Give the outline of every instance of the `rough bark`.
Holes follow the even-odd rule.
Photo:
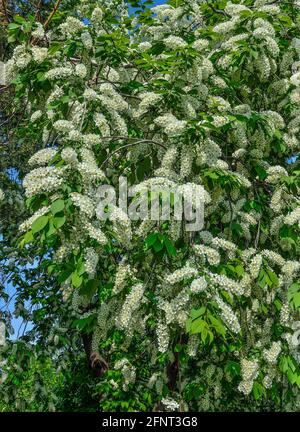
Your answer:
[[[99,377],[103,375],[108,369],[108,364],[98,351],[92,351],[92,349],[91,345],[92,339],[91,335],[87,334],[83,334],[82,337],[84,348],[87,356],[89,368],[94,376]]]

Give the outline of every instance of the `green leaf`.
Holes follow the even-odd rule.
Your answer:
[[[191,324],[190,331],[188,332],[192,335],[195,334],[202,333],[204,329],[208,327],[206,321],[205,321],[202,319],[195,319]]]
[[[65,206],[64,200],[60,199],[59,199],[55,201],[54,201],[51,206],[50,208],[53,215],[54,215],[59,212],[63,210]]]
[[[209,312],[208,316],[208,320],[209,319],[212,325],[218,333],[222,335],[223,336],[225,336],[226,332],[226,328],[225,327],[219,319],[215,317],[211,314]]]
[[[42,216],[41,216],[33,222],[32,226],[32,230],[33,234],[34,234],[44,229],[47,224],[49,220],[49,216],[44,216],[46,215]]]
[[[268,175],[265,169],[260,166],[257,165],[256,167],[255,165],[255,169],[260,180],[265,180]]]
[[[164,242],[167,252],[169,256],[176,256],[177,254],[176,248],[174,246],[168,237],[164,236]]]
[[[293,297],[293,303],[296,308],[299,308],[300,306],[300,292],[297,292]]]
[[[97,279],[90,279],[85,285],[80,288],[80,294],[86,296],[88,299],[89,301],[93,296],[93,295],[97,293],[98,288],[100,285],[100,281]]]
[[[260,383],[256,382],[254,382],[253,387],[253,393],[255,400],[257,400],[261,399],[264,393],[264,388]]]
[[[30,242],[34,239],[32,231],[31,230],[27,232],[26,233],[23,237],[20,242],[20,248],[23,248],[25,244],[31,243]]]
[[[225,371],[233,376],[239,376],[241,371],[241,367],[240,364],[234,361],[229,360],[226,364],[225,369]]]
[[[202,308],[196,309],[192,309],[190,315],[191,319],[194,320],[198,318],[203,315],[206,311],[206,307],[204,306],[200,307]]]
[[[273,286],[277,287],[279,283],[279,281],[277,275],[269,269],[267,269],[267,273]]]
[[[79,330],[84,332],[87,333],[91,332],[93,328],[95,323],[96,323],[97,315],[98,314],[94,313],[88,316],[88,317],[76,320],[73,322],[73,326],[75,327]]]
[[[156,241],[153,246],[153,247],[155,251],[156,252],[160,252],[164,247],[164,243],[160,241]]]
[[[56,231],[57,231],[55,227],[52,219],[50,219],[49,224],[49,226],[46,232],[46,236],[48,237],[56,233]]]
[[[66,217],[64,216],[55,216],[53,220],[54,221],[54,225],[56,228],[60,228],[61,227],[65,224],[66,220]]]
[[[21,25],[16,23],[11,23],[8,25],[8,29],[20,29]]]
[[[153,233],[151,234],[146,238],[144,243],[147,248],[147,249],[151,247],[155,243],[157,239],[158,233]]]
[[[75,288],[79,288],[81,285],[83,281],[83,277],[81,276],[76,272],[76,271],[72,273],[71,278],[72,283]]]
[[[293,283],[288,289],[288,299],[291,305],[296,309],[300,308],[300,284],[298,283]]]

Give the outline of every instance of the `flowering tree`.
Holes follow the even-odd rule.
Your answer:
[[[225,1],[170,1],[165,5],[149,8],[138,2],[81,0],[73,12],[60,13],[58,1],[44,23],[18,17],[8,27],[9,41],[17,45],[5,68],[6,85],[14,91],[16,108],[25,106],[25,115],[16,130],[37,143],[39,150],[27,161],[32,170],[22,179],[30,216],[20,224],[19,253],[23,254],[30,249],[49,277],[36,290],[27,295],[42,304],[37,322],[53,314],[50,342],[59,353],[68,341],[59,326],[62,321],[76,342],[81,336],[91,371],[98,379],[100,405],[103,410],[186,410],[207,411],[257,409],[298,410],[300,379],[299,335],[300,331],[299,237],[300,221],[299,192],[299,168],[289,160],[299,152],[300,115],[300,74],[299,1],[246,0],[240,3]],[[172,218],[168,221],[133,220],[118,206],[113,206],[113,218],[101,219],[97,210],[99,185],[108,184],[117,187],[121,175],[137,190],[150,190],[151,186],[178,187],[190,194],[200,185],[204,188],[204,225],[201,231],[187,232],[185,221]],[[135,14],[128,14],[128,3],[139,8]]]

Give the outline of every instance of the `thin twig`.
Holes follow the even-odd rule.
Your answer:
[[[230,15],[225,12],[225,11],[217,9],[213,6],[209,4],[207,5],[216,13],[224,15],[226,17],[230,17]]]
[[[57,0],[57,1],[52,12],[51,13],[44,24],[44,28],[46,28],[50,23],[52,19],[59,7],[61,2],[61,0]]]
[[[166,147],[161,143],[155,141],[149,140],[141,140],[128,144],[124,145],[120,147],[111,153],[104,161],[101,165],[100,168],[102,168],[102,167],[113,155],[126,148],[128,148],[139,144],[146,143],[153,143],[158,145],[166,149]]]

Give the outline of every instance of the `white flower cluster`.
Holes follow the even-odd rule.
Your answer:
[[[180,406],[179,405],[175,400],[170,398],[171,397],[166,397],[161,400],[161,401],[163,405],[164,405],[167,410],[172,412],[178,410]]]
[[[105,137],[109,137],[110,135],[110,127],[108,122],[105,116],[101,113],[95,113],[94,115],[94,119],[95,125],[99,128],[101,135]]]
[[[90,49],[93,47],[93,40],[89,32],[87,31],[85,31],[81,33],[81,40],[85,48]]]
[[[139,95],[140,99],[141,97],[141,101],[139,104],[138,108],[134,113],[134,117],[139,118],[143,116],[149,109],[150,108],[154,106],[162,99],[162,95],[152,92],[147,92]]]
[[[273,251],[269,250],[263,250],[262,253],[263,256],[267,259],[274,264],[279,266],[283,266],[285,263],[285,261],[283,257],[279,254]]]
[[[138,283],[132,287],[130,293],[127,295],[121,311],[119,315],[116,319],[116,325],[120,328],[128,331],[129,326],[135,312],[140,306],[144,293],[144,284]]]
[[[90,237],[91,238],[95,240],[101,245],[102,245],[106,244],[108,240],[103,232],[99,227],[95,227],[94,225],[89,222],[85,221],[84,226],[84,227],[87,231],[87,232]]]
[[[165,133],[170,137],[182,134],[184,131],[186,127],[187,123],[185,120],[179,120],[171,113],[167,113],[163,115],[158,117],[154,120],[154,123],[163,128]]]
[[[197,276],[198,272],[198,270],[197,269],[192,267],[188,264],[187,265],[180,269],[179,269],[165,277],[165,282],[169,284],[173,285],[186,279],[192,278],[193,276]]]
[[[243,288],[240,283],[233,280],[224,275],[220,275],[211,273],[209,273],[209,276],[212,283],[215,284],[219,285],[222,289],[224,289],[233,294],[242,295],[243,293]]]
[[[6,327],[4,322],[2,321],[0,321],[0,346],[4,346],[6,342]]]
[[[112,290],[113,294],[117,294],[125,288],[127,280],[132,274],[131,268],[130,265],[122,261],[118,266],[116,274],[114,286]]]
[[[66,21],[61,24],[60,23],[59,29],[64,36],[68,38],[69,37],[70,37],[74,34],[83,29],[85,25],[84,24],[83,22],[76,18],[71,16],[68,16],[66,20]]]
[[[36,25],[36,29],[32,32],[32,36],[37,39],[41,39],[45,36],[45,32],[43,26],[40,22],[37,22]]]
[[[32,166],[36,165],[40,166],[47,165],[54,157],[57,153],[57,150],[51,148],[47,148],[38,151],[28,160],[28,164]]]
[[[99,256],[95,250],[96,249],[89,247],[91,248],[87,248],[85,252],[85,259],[84,264],[85,270],[91,278],[92,277],[93,277],[95,273],[97,265],[99,260]]]
[[[124,381],[123,390],[127,391],[129,383],[130,384],[131,384],[135,383],[136,377],[136,370],[134,366],[130,364],[129,360],[125,358],[121,360],[120,360],[115,363],[114,369],[117,370],[121,370],[121,372],[123,376]]]
[[[168,350],[170,339],[169,329],[167,325],[161,321],[158,321],[156,327],[156,332],[158,344],[158,348],[159,352],[164,353]]]
[[[87,73],[87,69],[85,65],[81,63],[79,64],[77,64],[75,68],[75,73],[78,77],[82,78],[82,79],[86,77]]]
[[[262,256],[259,254],[257,254],[251,261],[249,264],[249,271],[253,279],[254,279],[258,278],[262,263]]]
[[[23,185],[25,189],[26,196],[29,197],[44,192],[48,193],[57,190],[62,185],[64,180],[62,175],[64,170],[53,167],[43,167],[41,168],[37,168],[28,173],[25,177],[23,181]]]
[[[233,333],[238,334],[241,330],[240,324],[235,314],[228,304],[227,304],[218,296],[216,296],[215,299],[221,311],[221,317],[228,327]]]
[[[61,158],[68,164],[73,167],[76,167],[78,164],[78,160],[76,151],[70,147],[66,147],[62,150],[61,154]]]
[[[45,73],[45,78],[51,80],[65,79],[68,78],[72,77],[74,74],[74,70],[69,66],[66,66],[62,67],[58,67],[51,69]]]
[[[233,258],[237,249],[237,246],[233,243],[230,241],[217,237],[212,239],[211,243],[214,247],[222,249],[229,252],[230,259],[231,258]]]
[[[75,206],[79,207],[81,212],[90,218],[94,216],[95,211],[95,207],[93,202],[88,196],[75,192],[70,193],[70,197],[72,201]]]
[[[270,364],[276,364],[277,360],[282,348],[281,345],[280,341],[278,342],[273,342],[270,348],[263,351],[263,354],[266,361]]]
[[[284,220],[284,223],[288,225],[293,225],[300,222],[300,206],[299,206],[286,216]]]
[[[48,49],[44,47],[32,47],[31,50],[32,56],[34,61],[38,63],[41,63],[47,58],[48,54]]]
[[[94,25],[101,24],[102,22],[103,16],[103,12],[101,8],[97,7],[93,10],[91,17],[91,21]]]
[[[248,395],[251,393],[253,387],[253,383],[254,381],[258,375],[259,371],[259,365],[257,360],[252,360],[242,359],[241,364],[241,368],[242,380],[239,385],[238,388],[243,394]]]
[[[195,245],[194,248],[195,254],[206,259],[210,263],[208,264],[217,266],[220,262],[220,255],[218,251],[213,248],[203,245]]]
[[[168,48],[173,50],[178,49],[182,49],[186,47],[187,45],[187,43],[181,38],[180,37],[171,35],[165,39],[164,38],[164,43],[166,46]]]
[[[199,277],[201,278],[194,279],[191,284],[191,286],[190,288],[193,293],[199,293],[205,291],[207,287],[207,283],[204,277]]]

